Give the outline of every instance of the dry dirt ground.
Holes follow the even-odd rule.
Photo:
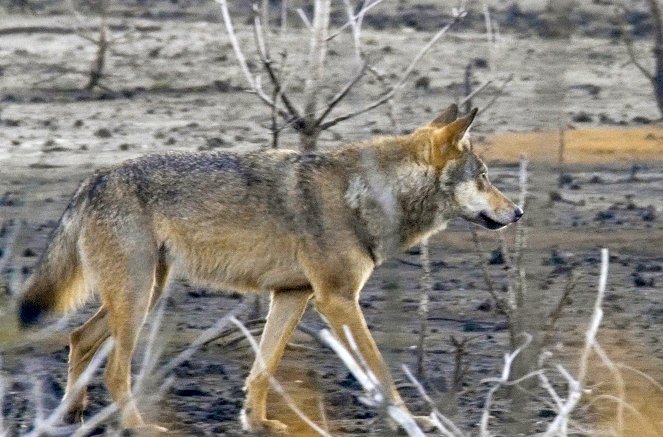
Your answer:
[[[554,353],[549,364],[563,363],[573,370],[594,299],[599,269],[599,247],[611,250],[610,274],[600,341],[610,356],[663,382],[663,295],[663,218],[663,135],[649,87],[633,66],[622,66],[627,59],[623,47],[608,39],[576,36],[569,40],[553,40],[504,31],[500,44],[490,51],[481,32],[453,33],[434,47],[397,99],[398,132],[424,123],[459,94],[465,65],[475,59],[488,60],[489,68],[475,68],[476,82],[515,74],[504,95],[480,118],[475,137],[496,185],[514,197],[517,193],[517,158],[524,153],[530,158],[530,186],[525,220],[528,244],[523,256],[528,282],[525,318],[529,329],[536,333],[558,300],[571,270],[581,277],[544,347]],[[267,146],[269,114],[253,95],[248,95],[221,24],[205,21],[114,19],[115,25],[138,24],[138,29],[113,45],[103,91],[81,91],[94,47],[74,34],[18,33],[0,35],[0,248],[20,225],[17,242],[3,276],[21,281],[33,266],[76,184],[94,169],[146,153],[217,148],[240,151]],[[506,271],[493,252],[499,245],[495,233],[480,232],[487,254],[476,254],[466,223],[453,221],[448,231],[432,240],[433,279],[427,348],[427,386],[440,408],[463,429],[475,435],[488,386],[481,380],[498,374],[509,343],[505,320],[492,306],[479,265],[484,255],[493,258],[489,270],[501,291],[506,285]],[[149,417],[169,427],[175,435],[244,435],[237,419],[243,397],[242,384],[254,356],[247,343],[233,334],[208,345],[174,370],[173,386],[157,401],[143,405]],[[303,333],[297,334],[277,376],[300,407],[334,435],[388,435],[388,426],[379,414],[358,402],[359,387],[334,354]],[[430,410],[404,378],[400,365],[414,366],[421,270],[416,249],[380,266],[365,288],[361,300],[368,322],[412,409],[420,414]],[[42,384],[44,409],[51,410],[62,393],[66,375],[67,337],[62,335],[2,353],[4,383],[3,423],[13,436],[28,431],[35,416],[34,384]],[[167,362],[214,322],[245,300],[250,306],[238,316],[246,322],[264,316],[266,300],[254,311],[253,298],[217,293],[174,281],[167,302],[161,363]],[[626,412],[626,435],[662,436],[660,405],[663,395],[651,382],[631,371],[623,370],[627,398],[640,412]],[[367,29],[364,36],[366,46],[384,71],[395,73],[432,34],[408,29],[382,31]],[[541,400],[529,399],[519,420],[510,413],[508,390],[499,391],[494,417],[497,435],[509,436],[545,428],[553,410]],[[597,388],[581,407],[580,424],[605,430],[614,424],[614,405],[604,395],[615,392],[614,377],[597,363],[590,374]],[[324,148],[396,130],[382,109],[336,126],[320,139]],[[352,72],[349,38],[335,45],[324,95],[333,95]],[[476,337],[469,345],[461,391],[453,394],[454,351],[449,338]],[[29,17],[13,15],[0,17],[0,26],[72,26],[70,16]],[[566,127],[568,176],[563,188],[557,188],[557,152],[560,122]],[[294,435],[313,435],[274,394],[269,414],[286,418]],[[336,110],[341,113],[381,93],[380,84],[367,82]],[[90,416],[110,402],[98,375],[91,386]],[[300,29],[282,45],[303,48],[289,59],[302,62],[307,33]],[[73,327],[90,316],[96,304],[90,303],[68,322]],[[325,326],[311,309],[302,323],[316,330]],[[293,96],[301,86],[300,69],[292,68]],[[251,42],[249,29],[238,24],[242,43]],[[430,79],[427,87],[416,89],[411,85],[422,76]],[[480,106],[492,98],[490,91],[474,101]],[[295,144],[295,136],[285,133],[283,146]],[[637,48],[645,57],[648,48],[640,43]],[[134,363],[141,364],[142,347]]]

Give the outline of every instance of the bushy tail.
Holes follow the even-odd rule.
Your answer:
[[[77,242],[80,231],[80,217],[71,211],[71,204],[53,234],[50,242],[33,273],[27,282],[22,293],[19,298],[18,315],[21,325],[25,327],[36,323],[42,315],[52,312],[66,312],[74,308],[85,299],[87,292],[84,284],[83,273],[77,246]]]

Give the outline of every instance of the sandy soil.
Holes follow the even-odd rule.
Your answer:
[[[611,269],[601,342],[610,355],[663,383],[663,323],[660,288],[663,278],[663,226],[659,215],[663,208],[663,132],[659,124],[638,125],[659,118],[647,82],[626,61],[624,49],[605,39],[574,36],[571,40],[549,40],[507,33],[491,55],[482,34],[467,32],[451,36],[435,47],[397,101],[398,128],[392,127],[383,109],[339,125],[320,139],[323,148],[372,136],[410,130],[428,120],[460,94],[463,68],[472,58],[497,59],[492,68],[475,68],[476,82],[515,74],[504,95],[480,119],[475,134],[477,145],[491,164],[491,179],[508,194],[517,195],[517,157],[525,152],[532,162],[526,220],[528,244],[524,258],[528,281],[527,318],[534,333],[557,302],[571,270],[582,275],[546,346],[554,355],[550,363],[562,362],[573,368],[596,291],[600,247],[611,248]],[[117,19],[116,24],[139,23],[143,29],[117,44],[108,65],[107,91],[80,92],[94,48],[74,34],[16,34],[0,36],[1,81],[0,186],[1,248],[18,223],[22,225],[12,261],[3,275],[21,279],[31,270],[75,185],[93,169],[146,153],[219,147],[240,151],[267,146],[269,112],[247,93],[220,23]],[[442,410],[468,432],[476,433],[487,386],[481,379],[498,375],[503,353],[509,348],[505,321],[492,307],[466,223],[456,222],[431,245],[435,266],[427,360],[427,387]],[[242,435],[237,417],[243,397],[242,384],[253,358],[245,340],[224,347],[224,340],[208,345],[174,371],[174,385],[158,402],[144,405],[148,415],[172,428],[174,435]],[[277,376],[300,407],[318,423],[326,423],[333,435],[388,435],[386,421],[358,401],[359,388],[334,354],[300,332],[292,342],[302,346],[288,351]],[[420,274],[418,255],[414,251],[379,267],[362,294],[362,305],[373,332],[402,388],[405,400],[417,412],[428,411],[413,388],[405,384],[400,365],[414,366]],[[52,409],[65,384],[67,351],[65,335],[3,353],[6,394],[2,411],[13,435],[27,431],[34,416],[33,386],[38,380],[45,389],[44,408]],[[169,360],[216,320],[241,303],[241,297],[197,289],[176,280],[167,301],[162,362]],[[385,71],[396,71],[432,34],[405,29],[393,32],[365,31],[365,43]],[[662,396],[652,383],[628,371],[624,378],[628,400],[640,408],[641,415],[626,414],[627,435],[662,435],[660,412],[648,407]],[[454,361],[450,337],[480,336],[469,345],[468,368],[460,394],[450,391]],[[348,80],[350,44],[346,38],[334,47],[334,70],[329,72],[325,95],[332,95]],[[606,427],[614,424],[614,405],[600,397],[585,403],[581,418],[584,425]],[[510,418],[507,391],[500,394],[494,415],[499,435],[516,435],[520,426]],[[563,187],[557,188],[557,150],[560,119],[566,126],[568,177]],[[540,430],[550,418],[550,408],[534,400],[524,408],[526,426]],[[313,435],[275,395],[269,413],[286,419],[295,435]],[[341,113],[381,92],[380,84],[367,82],[336,110]],[[0,25],[69,25],[70,18],[57,16],[34,18],[13,16]],[[98,376],[91,387],[91,415],[110,402]],[[591,375],[606,394],[612,391],[610,374],[597,363]],[[503,264],[488,266],[500,289],[507,283]],[[91,315],[95,305],[91,303],[69,321],[73,327]],[[480,232],[486,251],[498,248],[496,234]],[[325,326],[311,309],[302,323],[317,330]],[[306,47],[303,31],[282,43],[290,47]],[[264,299],[259,311],[239,314],[244,322],[262,317],[266,307]],[[424,75],[430,79],[429,89],[416,89],[410,84]],[[292,86],[296,90],[302,74],[293,66]],[[251,41],[247,27],[239,26],[243,43]],[[286,132],[283,145],[295,144],[296,136]],[[491,99],[491,92],[474,100],[480,106]],[[301,62],[303,53],[293,53],[293,61]]]

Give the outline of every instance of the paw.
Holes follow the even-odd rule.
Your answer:
[[[413,415],[407,410],[407,414],[412,416],[412,417],[423,432],[429,433],[437,430],[437,428],[430,416],[421,416]],[[389,426],[392,431],[402,435],[406,434],[399,423],[397,423],[394,419],[390,417],[388,421]]]
[[[417,424],[424,432],[431,432],[436,430],[437,428],[430,416],[414,416],[414,418]]]
[[[158,437],[163,436],[168,433],[169,430],[167,428],[153,424],[143,424],[129,428],[126,428],[122,435],[134,436],[139,437]]]
[[[62,423],[70,425],[79,424],[83,422],[83,417],[84,407],[76,407],[72,408],[64,414],[62,418]]]
[[[267,434],[268,435],[287,435],[287,425],[277,420],[263,419],[258,419],[250,417],[244,410],[242,410],[241,419],[242,424],[245,431]]]

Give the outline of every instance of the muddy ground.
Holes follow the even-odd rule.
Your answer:
[[[489,51],[484,34],[468,29],[444,38],[421,63],[396,102],[397,128],[381,109],[340,124],[320,138],[324,148],[371,136],[410,130],[426,121],[460,94],[464,67],[473,61],[475,82],[515,75],[502,97],[480,119],[475,138],[491,163],[490,176],[498,187],[517,197],[517,154],[530,156],[530,183],[525,220],[528,245],[523,257],[527,275],[526,328],[537,335],[561,295],[571,271],[581,276],[544,346],[554,354],[549,364],[561,363],[574,370],[596,291],[601,246],[611,250],[610,274],[600,341],[609,355],[663,382],[663,317],[661,289],[663,282],[663,164],[656,151],[663,152],[663,134],[648,83],[627,61],[625,49],[610,38],[578,35],[568,39],[544,39],[529,33],[504,30],[499,44]],[[95,47],[75,34],[15,33],[0,35],[0,218],[0,248],[19,230],[12,258],[2,273],[11,284],[22,281],[36,261],[77,183],[96,168],[150,152],[220,148],[239,151],[269,146],[269,113],[254,96],[244,92],[245,85],[220,22],[114,17],[117,29],[138,25],[138,29],[115,44],[103,90],[81,91]],[[476,253],[466,224],[458,220],[431,242],[434,267],[426,361],[428,373],[425,383],[440,409],[468,433],[476,434],[488,385],[481,380],[498,375],[510,341],[506,324],[490,299],[479,263],[491,258],[488,268],[500,291],[506,287],[507,274],[496,253],[499,243],[494,233],[480,231],[485,253]],[[206,346],[174,370],[172,385],[158,401],[142,403],[148,417],[169,427],[175,435],[244,435],[237,419],[243,398],[242,385],[253,357],[250,347],[234,333]],[[388,435],[388,426],[379,414],[359,402],[359,387],[334,354],[304,333],[298,332],[276,375],[303,410],[334,435]],[[400,384],[406,402],[417,413],[430,411],[412,387],[405,383],[401,364],[414,367],[421,271],[416,249],[379,267],[361,294],[367,321]],[[65,387],[67,347],[64,333],[2,354],[4,385],[3,425],[15,436],[28,431],[35,416],[34,383],[43,385],[45,410],[51,410]],[[254,298],[223,294],[191,287],[178,279],[171,286],[162,331],[165,341],[160,363],[166,363],[223,315],[244,302],[248,305],[237,316],[245,322],[264,317],[266,298],[255,309]],[[366,29],[364,42],[383,70],[396,72],[431,35],[429,31],[403,27],[387,31]],[[663,399],[651,383],[629,371],[623,371],[628,400],[641,414],[627,414],[627,435],[663,435],[660,413],[651,407]],[[514,418],[507,390],[500,391],[493,419],[497,435],[530,434],[549,423],[552,409],[540,399],[528,399],[521,416]],[[614,142],[568,158],[567,181],[557,189],[557,128],[560,122],[575,133],[572,148],[582,149],[583,132],[601,132],[609,127]],[[324,95],[332,95],[344,84],[353,68],[348,37],[335,45]],[[614,423],[614,404],[589,396],[577,418],[581,425],[605,430]],[[71,16],[1,16],[0,26],[72,26]],[[453,392],[454,349],[449,338],[474,337],[464,358],[467,368],[458,394]],[[368,80],[337,108],[338,115],[382,92],[380,84]],[[269,414],[286,418],[294,435],[313,435],[274,394]],[[110,402],[99,375],[91,386],[90,416]],[[598,363],[591,372],[596,394],[611,393],[614,383]],[[306,47],[306,32],[300,29],[281,43],[289,47]],[[96,305],[91,302],[68,322],[73,328],[92,314]],[[310,308],[302,324],[317,331],[325,326]],[[300,70],[293,67],[293,95],[299,96]],[[241,41],[248,45],[252,38],[248,28],[238,24]],[[508,140],[532,131],[544,134],[516,142]],[[282,146],[297,144],[295,135],[286,131]],[[479,106],[491,100],[494,89],[474,100]],[[638,41],[637,50],[647,57],[647,43]],[[414,83],[425,76],[429,84],[415,89]],[[294,62],[301,62],[306,53],[291,53]],[[512,245],[513,230],[504,233]],[[134,361],[139,368],[142,346]],[[628,155],[617,152],[629,146]]]

